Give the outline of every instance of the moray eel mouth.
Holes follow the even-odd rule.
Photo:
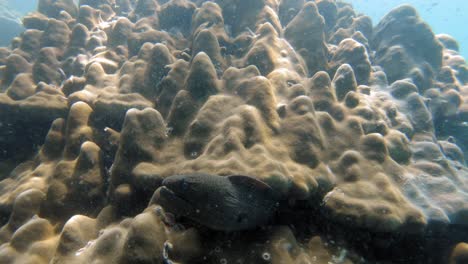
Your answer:
[[[162,206],[166,211],[171,213],[177,216],[185,216],[189,214],[194,211],[194,207],[190,203],[190,202],[179,196],[176,193],[166,186],[161,186],[156,193],[156,202]]]

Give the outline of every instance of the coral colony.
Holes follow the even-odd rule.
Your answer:
[[[348,3],[331,0],[191,0],[41,0],[36,11],[22,18],[26,30],[0,51],[0,263],[184,263],[285,263],[468,263],[468,169],[463,158],[468,149],[468,66],[458,52],[458,43],[449,35],[435,35],[412,7],[405,4],[389,12],[374,28],[369,17],[357,14]]]

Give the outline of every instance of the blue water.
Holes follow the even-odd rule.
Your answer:
[[[405,0],[347,0],[346,2],[351,2],[357,11],[365,14],[371,17],[374,23],[377,24],[380,20],[388,11],[397,6],[406,3],[410,4],[416,8],[421,16],[433,29],[436,34],[446,33],[456,38],[459,43],[461,53],[466,59],[468,56],[468,32],[467,28],[468,24],[468,16],[465,14],[468,9],[468,0]]]
[[[354,8],[359,12],[363,13],[371,17],[376,25],[384,15],[393,8],[405,3],[413,5],[418,11],[420,15],[433,29],[436,34],[445,33],[453,36],[458,40],[460,47],[460,53],[466,58],[468,58],[468,30],[465,29],[468,25],[468,16],[464,14],[468,8],[468,0],[381,0],[343,0],[353,4]],[[5,0],[11,8],[22,14],[32,11],[37,7],[38,0]]]
[[[10,7],[15,11],[21,14],[25,14],[34,10],[37,8],[37,4],[38,0],[6,0],[5,2],[7,3],[9,7]]]

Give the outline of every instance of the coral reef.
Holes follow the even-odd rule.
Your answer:
[[[466,263],[468,254],[468,169],[464,158],[468,150],[468,65],[458,52],[458,43],[449,35],[435,35],[412,7],[405,4],[391,11],[374,28],[369,17],[355,13],[350,4],[332,0],[234,0],[136,0],[101,1],[40,0],[36,11],[22,18],[26,30],[0,52],[0,263],[448,263]],[[173,201],[160,200],[173,175],[184,175],[174,184],[187,184],[184,179],[212,181],[208,188],[192,189]],[[211,209],[216,217],[245,216],[244,210],[261,220],[230,226],[205,218]],[[205,204],[201,216],[186,217],[173,203]],[[229,181],[237,187],[226,187]]]

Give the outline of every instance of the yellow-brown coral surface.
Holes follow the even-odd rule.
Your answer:
[[[40,0],[37,11],[22,18],[26,31],[13,40],[10,47],[0,49],[0,263],[276,263],[466,263],[468,254],[468,170],[463,156],[468,150],[468,66],[458,52],[457,42],[449,35],[434,35],[412,6],[404,5],[393,10],[374,27],[369,17],[356,14],[349,4],[332,0],[91,0]],[[278,207],[268,224],[253,230],[220,232],[179,219],[172,219],[151,197],[168,175],[203,173],[220,176],[246,175],[268,183],[279,198]]]

